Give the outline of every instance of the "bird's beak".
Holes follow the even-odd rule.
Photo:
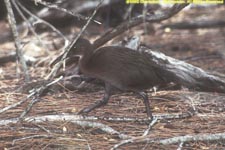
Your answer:
[[[52,67],[59,62],[62,58],[64,53],[61,54],[57,57],[54,59],[52,59],[54,60],[50,62],[50,67]]]
[[[70,65],[73,64],[77,64],[78,60],[79,60],[79,56],[75,55],[71,55],[67,54],[66,59],[65,57],[66,64]],[[50,63],[50,67],[52,67],[59,62],[62,58],[64,54],[63,52],[62,54],[61,54]]]

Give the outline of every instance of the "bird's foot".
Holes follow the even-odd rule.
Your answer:
[[[95,103],[85,108],[78,112],[78,115],[83,114],[87,114],[91,111],[97,108],[107,104],[107,101],[101,100],[99,101],[98,101]]]
[[[80,115],[82,114],[83,115],[87,114],[91,111],[89,107],[87,107],[83,109],[78,112],[77,114]]]

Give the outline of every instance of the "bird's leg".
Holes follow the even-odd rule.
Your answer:
[[[145,105],[148,118],[152,120],[153,118],[152,113],[150,108],[150,104],[148,98],[148,96],[146,92],[138,92],[138,93],[143,99]]]
[[[93,110],[97,108],[107,104],[110,97],[112,93],[111,90],[112,92],[112,86],[110,84],[106,83],[105,84],[105,91],[104,96],[102,100],[96,102],[96,103],[89,106],[81,110],[78,114],[88,113]]]

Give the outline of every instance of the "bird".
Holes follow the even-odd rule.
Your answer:
[[[144,91],[157,85],[165,84],[166,80],[161,76],[160,72],[149,60],[149,58],[145,52],[136,51],[132,49],[120,46],[107,46],[101,47],[96,49],[90,41],[84,38],[79,38],[69,51],[67,55],[68,58],[76,56],[80,58],[78,64],[80,70],[83,75],[89,77],[99,79],[104,82],[105,86],[105,90],[103,98],[95,103],[81,110],[78,114],[86,114],[95,109],[107,104],[110,98],[113,93],[113,89],[117,89],[124,92],[133,92],[140,96],[143,100],[146,110],[147,116],[150,120],[153,118],[147,93]]]

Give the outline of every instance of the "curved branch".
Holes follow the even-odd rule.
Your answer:
[[[163,13],[151,15],[144,16],[146,15],[141,15],[132,19],[127,22],[125,22],[113,29],[105,33],[98,39],[93,43],[94,47],[97,48],[104,44],[110,40],[114,37],[124,32],[128,29],[132,28],[143,23],[144,18],[146,22],[151,22],[151,23],[155,22],[159,22],[167,19],[175,15],[176,14],[189,4],[185,4],[187,3],[183,4],[176,4],[168,10],[163,12]]]

